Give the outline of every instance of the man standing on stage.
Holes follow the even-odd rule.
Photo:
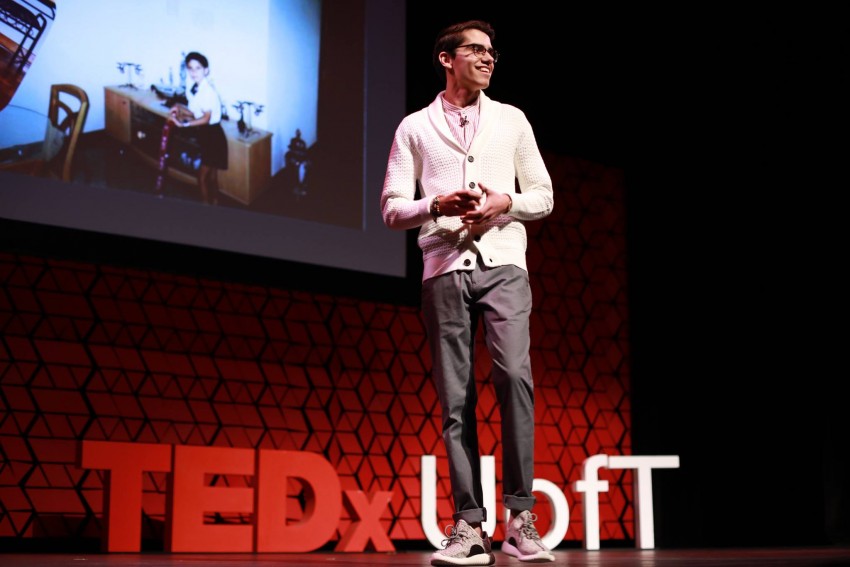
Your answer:
[[[483,91],[488,87],[499,55],[493,47],[494,30],[488,23],[476,20],[451,25],[438,34],[432,60],[447,85],[428,107],[406,116],[397,128],[389,157],[381,201],[384,223],[392,229],[419,229],[418,243],[423,255],[422,311],[432,356],[432,372],[442,409],[443,437],[448,455],[454,513],[445,547],[431,555],[432,565],[489,565],[495,562],[488,535],[480,528],[488,515],[483,503],[476,415],[477,394],[474,377],[474,340],[479,320],[483,322],[487,346],[493,361],[492,378],[501,413],[503,453],[502,502],[510,514],[502,550],[524,562],[554,561],[554,556],[543,544],[534,525],[532,484],[534,459],[534,395],[531,371],[529,319],[532,301],[525,256],[527,239],[524,222],[546,217],[553,208],[553,186],[528,120],[518,108],[489,99]]]

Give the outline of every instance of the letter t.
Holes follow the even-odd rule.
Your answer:
[[[139,552],[141,545],[142,477],[143,471],[170,472],[172,447],[168,445],[84,440],[81,444],[78,459],[78,466],[82,468],[106,470],[103,511],[105,530],[105,534],[101,542],[102,550],[108,552]]]

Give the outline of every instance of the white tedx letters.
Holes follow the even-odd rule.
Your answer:
[[[599,493],[609,491],[608,481],[599,479],[598,472],[601,468],[634,470],[634,495],[636,546],[641,549],[654,549],[654,516],[652,498],[652,468],[679,468],[679,456],[612,456],[597,454],[584,460],[582,468],[582,479],[573,484],[574,491],[583,494],[584,548],[588,550],[600,550]],[[436,496],[436,456],[424,454],[421,459],[421,524],[427,540],[436,548],[440,548],[445,535],[437,523]],[[553,549],[563,541],[569,527],[569,507],[564,493],[552,481],[534,478],[532,491],[545,495],[550,506],[552,522],[549,531],[540,538],[548,548]],[[496,510],[495,458],[491,456],[481,456],[482,485],[485,509]],[[482,524],[482,529],[491,534],[494,532],[496,518],[492,515]],[[510,511],[505,510],[505,522]]]

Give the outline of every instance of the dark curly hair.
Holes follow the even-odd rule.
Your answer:
[[[204,68],[209,68],[208,60],[205,56],[200,53],[193,51],[186,55],[184,60],[187,65],[190,61],[195,60]]]
[[[476,29],[486,34],[492,43],[495,39],[495,32],[492,26],[487,22],[479,20],[471,20],[454,24],[443,29],[438,35],[435,42],[432,55],[432,63],[439,77],[445,81],[445,70],[440,62],[439,55],[442,51],[453,53],[456,48],[462,44],[464,32],[469,29]]]

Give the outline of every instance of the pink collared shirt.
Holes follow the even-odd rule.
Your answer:
[[[441,97],[443,110],[450,130],[458,142],[468,151],[478,127],[480,115],[479,108],[479,97],[473,104],[463,108],[458,107],[449,102],[443,97]]]

